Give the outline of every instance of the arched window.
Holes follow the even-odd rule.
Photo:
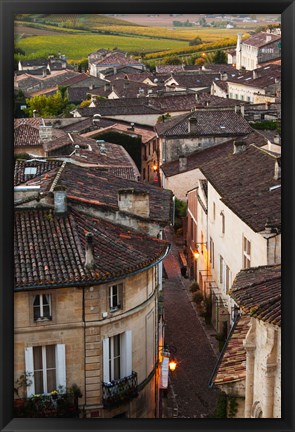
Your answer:
[[[254,418],[263,418],[263,412],[259,401],[257,401],[253,404],[251,412],[251,417]]]

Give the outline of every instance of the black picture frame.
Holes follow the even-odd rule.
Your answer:
[[[0,251],[1,279],[0,290],[1,294],[0,305],[0,429],[5,432],[20,431],[86,431],[90,430],[109,431],[179,431],[202,430],[219,431],[242,430],[255,432],[262,430],[294,431],[294,391],[295,387],[294,374],[294,296],[293,291],[295,286],[294,273],[294,193],[294,178],[293,171],[295,167],[294,148],[295,144],[294,133],[294,102],[295,52],[294,48],[295,8],[294,1],[242,0],[215,0],[199,1],[153,0],[105,1],[93,0],[82,2],[78,0],[44,1],[36,0],[26,1],[0,0],[1,10],[0,39],[1,73],[0,105],[1,131],[0,160],[1,165],[0,178]],[[13,58],[14,15],[18,13],[74,13],[168,13],[262,13],[282,13],[282,19],[282,180],[282,212],[283,216],[282,233],[282,302],[283,306],[282,333],[282,419],[276,419],[147,419],[115,419],[105,420],[85,419],[81,420],[63,419],[13,419],[13,288],[14,284],[13,271]]]

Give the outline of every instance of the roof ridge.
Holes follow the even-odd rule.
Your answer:
[[[58,171],[58,172],[50,188],[49,192],[53,192],[55,187],[56,187],[58,180],[59,180],[62,173],[65,167],[67,162],[65,160],[62,164],[62,165]]]

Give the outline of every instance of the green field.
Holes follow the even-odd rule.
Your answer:
[[[188,46],[187,42],[161,39],[153,39],[141,37],[127,37],[108,35],[67,35],[37,36],[21,39],[17,44],[18,47],[25,51],[26,57],[33,54],[36,58],[44,56],[44,52],[62,53],[66,56],[68,60],[78,60],[86,57],[91,52],[100,48],[112,49],[116,47],[128,52],[149,52],[160,51],[184,47]]]

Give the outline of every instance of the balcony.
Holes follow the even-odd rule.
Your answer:
[[[110,409],[120,405],[137,397],[138,393],[137,386],[137,373],[133,371],[131,375],[118,380],[114,380],[108,383],[104,382],[102,383],[103,397],[103,406]]]

